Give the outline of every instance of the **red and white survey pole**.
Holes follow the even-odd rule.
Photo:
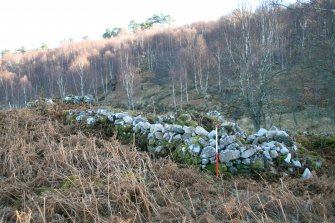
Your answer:
[[[218,146],[218,128],[216,124],[215,128],[216,132],[216,175],[218,178],[219,174],[219,161]]]

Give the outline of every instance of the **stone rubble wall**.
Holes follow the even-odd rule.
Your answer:
[[[134,134],[144,137],[147,142],[147,148],[141,148],[149,152],[156,157],[162,157],[171,154],[176,161],[184,163],[197,165],[204,169],[214,173],[215,172],[216,140],[216,133],[215,129],[206,129],[201,126],[182,125],[174,124],[175,118],[173,115],[165,115],[159,116],[155,122],[149,122],[148,119],[139,115],[135,117],[126,112],[114,113],[107,109],[90,109],[86,110],[72,110],[66,112],[66,119],[68,123],[79,122],[85,123],[89,126],[95,126],[101,124],[106,124],[122,130],[124,135],[132,136]],[[274,127],[267,130],[262,128],[255,134],[247,135],[237,123],[226,121],[223,115],[216,111],[210,111],[206,115],[221,122],[217,129],[218,140],[219,164],[219,169],[221,173],[225,172],[233,174],[248,173],[267,170],[275,174],[281,173],[285,175],[293,174],[304,169],[303,178],[307,179],[312,177],[311,173],[295,155],[297,148],[290,136],[284,131]],[[82,103],[94,103],[93,97],[89,96],[68,96],[63,99],[63,103],[73,104]],[[183,118],[192,123],[190,119],[190,115],[184,114]]]

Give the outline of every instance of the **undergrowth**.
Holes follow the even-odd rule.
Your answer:
[[[0,222],[164,222],[335,222],[335,185],[333,176],[316,177],[306,181],[290,178],[272,180],[260,177],[255,179],[241,177],[227,178],[217,178],[205,172],[200,172],[193,167],[177,164],[168,159],[152,160],[147,153],[138,151],[133,145],[123,145],[113,137],[99,136],[99,132],[92,134],[88,132],[82,132],[80,126],[72,125],[64,125],[57,111],[47,114],[25,109],[0,112]]]

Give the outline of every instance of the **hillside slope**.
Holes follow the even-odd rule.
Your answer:
[[[1,56],[0,73],[0,107],[23,106],[26,102],[40,97],[61,98],[69,94],[80,95],[91,94],[102,102],[123,108],[148,110],[157,112],[178,111],[189,109],[200,110],[215,109],[235,119],[249,118],[256,131],[262,126],[269,126],[275,122],[278,127],[283,121],[288,120],[293,129],[313,131],[328,131],[324,125],[334,126],[335,90],[334,92],[335,78],[334,62],[335,54],[335,25],[333,11],[335,7],[334,0],[319,0],[306,3],[299,3],[286,7],[265,3],[254,12],[242,7],[214,22],[202,22],[180,27],[157,28],[125,32],[121,35],[104,40],[65,44],[58,48],[34,50],[25,52],[5,53]]]

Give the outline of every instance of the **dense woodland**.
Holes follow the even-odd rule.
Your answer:
[[[200,22],[180,27],[164,27],[154,26],[148,29],[123,30],[115,36],[97,41],[83,41],[79,43],[63,43],[59,48],[51,49],[46,48],[30,51],[2,52],[0,68],[0,102],[2,107],[19,106],[28,101],[41,97],[59,98],[71,94],[80,95],[91,94],[99,100],[106,102],[114,95],[120,95],[119,99],[130,109],[140,109],[152,104],[152,100],[138,104],[140,92],[146,90],[143,83],[159,86],[171,95],[170,110],[183,110],[194,98],[203,98],[204,101],[214,99],[222,104],[238,105],[239,109],[235,110],[236,115],[244,114],[252,118],[255,129],[259,128],[264,122],[265,117],[271,118],[274,113],[296,112],[308,106],[314,106],[329,111],[328,115],[335,121],[335,72],[335,2],[331,0],[313,0],[308,3],[298,3],[288,6],[270,3],[264,4],[252,13],[245,5],[214,22]],[[159,99],[156,104],[159,109]]]

